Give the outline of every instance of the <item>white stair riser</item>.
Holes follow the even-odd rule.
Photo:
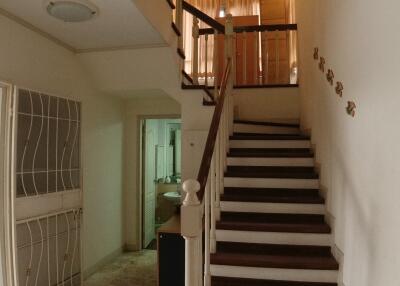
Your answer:
[[[309,140],[230,140],[230,148],[303,148],[301,149],[311,148],[311,144]]]
[[[293,233],[271,232],[246,231],[228,230],[216,230],[216,235],[217,241],[230,242],[250,243],[271,244],[301,245],[331,246],[331,234],[305,233]]]
[[[230,212],[235,212],[258,213],[267,213],[290,214],[325,214],[325,209],[323,204],[298,204],[270,203],[248,202],[241,202],[221,201],[220,203],[221,211]]]
[[[314,167],[314,162],[313,158],[260,158],[242,157],[244,158],[236,157],[228,157],[227,162],[229,166],[272,166],[295,167]]]
[[[336,283],[338,279],[338,271],[334,270],[319,270],[297,269],[264,268],[258,267],[244,267],[240,266],[218,265],[211,265],[210,271],[212,276],[230,277],[239,278],[270,280],[298,281],[307,282],[313,282]]]
[[[276,134],[300,134],[300,130],[298,128],[290,127],[270,126],[255,125],[245,124],[234,124],[234,132],[243,133],[255,133]]]
[[[224,177],[224,186],[226,187],[259,188],[276,188],[299,189],[319,189],[319,179],[299,179],[277,178],[244,178],[228,177]]]

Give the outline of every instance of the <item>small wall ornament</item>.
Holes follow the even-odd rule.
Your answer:
[[[350,116],[355,117],[355,113],[356,105],[353,101],[348,101],[346,109],[347,112]]]
[[[326,75],[326,77],[328,81],[332,86],[333,84],[334,75],[333,70],[329,69],[328,69],[328,71]]]
[[[313,56],[314,60],[318,60],[319,58],[319,48],[315,47],[317,48],[314,48],[314,52]]]
[[[343,91],[344,87],[342,83],[341,82],[337,82],[336,84],[336,88],[335,89],[337,94],[341,97],[343,96]]]
[[[325,58],[321,57],[320,56],[319,69],[323,72],[325,72],[325,62],[326,64]]]

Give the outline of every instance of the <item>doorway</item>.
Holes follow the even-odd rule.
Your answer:
[[[177,118],[158,119],[143,119],[141,122],[142,132],[141,147],[142,169],[142,242],[141,248],[145,249],[157,249],[157,244],[156,237],[157,229],[173,217],[177,210],[180,203],[181,185],[181,120]]]

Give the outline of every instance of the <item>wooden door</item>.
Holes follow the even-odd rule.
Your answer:
[[[268,72],[268,76],[263,78],[264,83],[272,84],[277,83],[289,83],[289,77],[290,63],[289,56],[289,32],[271,32],[263,33],[262,40],[262,64],[264,75]],[[288,24],[290,15],[289,2],[288,0],[260,0],[261,16],[261,25]]]
[[[156,177],[156,152],[157,120],[145,120],[144,133],[145,141],[143,145],[144,165],[144,183],[143,206],[143,248],[146,248],[152,241],[155,237],[155,219],[156,197],[156,185],[155,181]]]
[[[234,48],[236,55],[235,66],[236,64],[236,85],[250,85],[256,83],[256,76],[257,54],[258,36],[254,33],[238,33],[236,36],[235,46]],[[259,25],[259,16],[238,16],[233,18],[233,23],[234,27]],[[224,62],[225,55],[224,50],[225,48],[223,36],[219,36],[218,46],[219,62],[219,79],[221,80],[223,72],[225,67]],[[225,18],[219,18],[216,20],[225,25]]]

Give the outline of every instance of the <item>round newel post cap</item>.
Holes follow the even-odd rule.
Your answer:
[[[185,199],[183,203],[183,205],[187,206],[190,205],[195,205],[199,204],[199,201],[197,195],[197,191],[198,193],[201,187],[200,184],[197,180],[189,179],[190,180],[186,180],[183,184],[183,189],[186,193]]]

